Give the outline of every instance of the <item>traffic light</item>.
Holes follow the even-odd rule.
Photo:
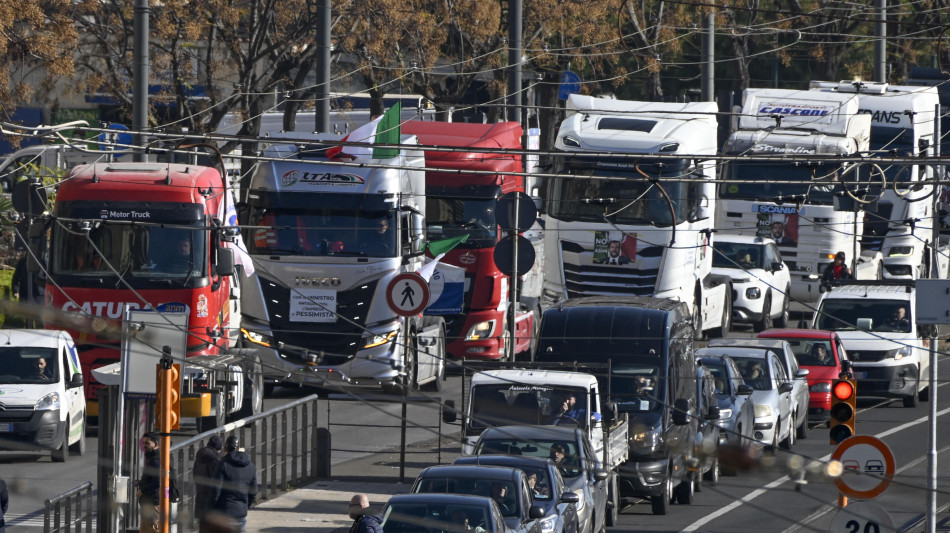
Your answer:
[[[162,364],[157,365],[156,384],[157,397],[156,404],[156,418],[158,421],[160,431],[165,432],[180,428],[180,404],[181,400],[180,383],[180,364],[172,364],[168,369],[162,368]],[[164,416],[164,399],[167,395],[169,399],[168,428],[162,427],[165,422]]]
[[[830,410],[829,434],[830,444],[836,445],[855,434],[856,394],[856,381],[849,379],[834,379],[831,384],[832,402]]]

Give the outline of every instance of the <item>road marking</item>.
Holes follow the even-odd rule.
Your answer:
[[[770,490],[790,481],[790,477],[785,475],[768,484],[762,488],[753,491],[739,499],[720,509],[694,522],[682,530],[684,532],[695,531],[719,517],[760,496]],[[879,438],[883,438],[912,426],[927,422],[930,414],[881,433],[875,436]],[[937,418],[945,414],[950,413],[950,408],[937,412]],[[828,461],[832,457],[830,453],[818,459],[820,461]],[[790,533],[798,528],[797,524],[791,528],[787,529],[784,533]],[[898,472],[905,471],[907,467],[906,466],[898,470]],[[812,515],[816,520],[819,516]],[[939,384],[938,388],[944,386]]]

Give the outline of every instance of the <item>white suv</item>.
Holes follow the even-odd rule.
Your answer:
[[[788,323],[790,290],[790,275],[774,240],[761,237],[722,234],[716,233],[713,243],[713,273],[727,276],[732,279],[733,291],[733,322],[751,323],[757,332],[773,327],[786,327]]]

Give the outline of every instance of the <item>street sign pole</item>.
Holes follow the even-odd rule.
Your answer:
[[[510,328],[510,336],[511,354],[506,354],[512,361],[515,359],[514,352],[517,339],[516,334],[516,314],[518,302],[518,268],[517,261],[514,261],[510,280],[510,303],[507,315]],[[511,235],[513,235],[513,257],[517,259],[519,243],[517,238],[520,226],[519,221],[519,211],[521,195],[516,194],[514,200],[514,225]]]

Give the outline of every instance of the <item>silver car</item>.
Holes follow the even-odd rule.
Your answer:
[[[773,451],[780,445],[786,449],[790,449],[794,442],[795,433],[792,426],[792,403],[791,394],[793,387],[777,356],[769,351],[746,349],[732,349],[732,356],[746,383],[753,387],[752,399],[754,403],[755,419],[753,437]]]
[[[783,339],[760,338],[752,339],[714,339],[709,342],[708,347],[747,347],[771,352],[777,356],[793,386],[791,394],[793,426],[795,430],[791,438],[792,445],[796,438],[803,439],[807,438],[808,423],[808,414],[810,399],[810,392],[807,377],[810,371],[800,367],[791,344]]]
[[[754,418],[754,403],[752,399],[753,388],[745,383],[739,370],[732,358],[727,355],[712,355],[706,353],[706,348],[696,350],[697,360],[708,369],[714,378],[715,390],[720,410],[720,418],[718,422],[721,428],[720,437],[720,445],[735,451],[746,450],[753,444]],[[720,466],[723,474],[733,476],[736,472],[732,465],[724,464]]]

